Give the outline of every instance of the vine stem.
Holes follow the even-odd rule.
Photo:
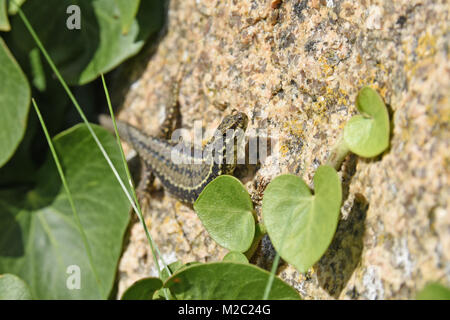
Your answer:
[[[350,150],[346,143],[344,139],[343,132],[339,137],[331,150],[327,160],[326,164],[334,168],[338,171],[343,161],[350,151]]]
[[[249,261],[254,254],[257,248],[259,243],[263,237],[267,232],[266,228],[262,222],[256,224],[255,229],[255,235],[253,239],[252,243],[249,249],[244,253]]]

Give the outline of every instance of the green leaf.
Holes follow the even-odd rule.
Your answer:
[[[12,15],[16,14],[18,10],[18,8],[27,0],[10,0],[9,3],[8,13]]]
[[[324,254],[332,240],[337,226],[342,198],[342,192],[339,178],[335,170],[328,166],[320,166],[316,172],[314,177],[315,195],[313,195],[304,181],[299,177],[292,175],[281,175],[275,178],[266,188],[262,203],[262,212],[266,228],[273,245],[282,258],[294,266],[301,272],[306,272]]]
[[[111,70],[128,58],[138,53],[145,43],[149,36],[157,32],[162,26],[164,5],[164,1],[145,1],[140,5],[138,14],[133,20],[126,35],[122,34],[122,25],[118,8],[115,0],[80,0],[75,3],[80,9],[81,15],[81,22],[80,29],[69,29],[66,23],[74,18],[74,12],[67,13],[67,8],[74,4],[72,0],[28,0],[21,7],[42,42],[64,78],[70,85],[76,85],[88,83],[98,77],[100,73],[105,73]],[[13,43],[15,48],[25,57],[36,45],[26,29],[20,17],[16,15],[11,20],[12,30],[8,35],[9,43]],[[53,19],[48,19],[50,14]]]
[[[438,283],[429,283],[418,293],[416,299],[419,300],[450,300],[450,289]]]
[[[245,263],[249,263],[248,259],[247,258],[243,253],[233,251],[228,253],[224,256],[224,257],[222,261],[227,262]]]
[[[0,0],[0,31],[8,31],[10,30],[10,26],[8,18],[7,5],[6,0]]]
[[[42,299],[106,299],[112,288],[121,251],[122,239],[129,221],[129,204],[123,192],[85,125],[78,125],[54,137],[54,146],[59,157],[87,242],[92,253],[92,261],[88,255],[82,237],[51,155],[37,173],[36,185],[30,189],[20,188],[0,190],[0,273],[7,272],[17,274],[29,284],[33,298]],[[123,180],[126,176],[116,141],[107,131],[95,125],[94,129],[119,172]],[[77,268],[79,266],[80,290],[66,284],[76,284]]]
[[[8,49],[2,38],[0,38],[0,89],[0,146],[0,167],[4,165],[14,153],[23,137],[25,132],[30,101],[30,88],[26,78],[21,69]]]
[[[357,95],[356,105],[361,115],[357,115],[351,118],[344,128],[344,141],[352,152],[363,157],[373,157],[378,155],[388,148],[389,144],[389,138],[390,128],[388,111],[382,99],[377,92],[369,87],[363,87]]]
[[[41,54],[38,48],[33,48],[29,53],[29,58],[30,70],[32,81],[33,86],[40,91],[45,91],[46,87],[46,75],[44,69],[43,61],[41,59]]]
[[[184,266],[182,262],[180,261],[176,261],[166,266],[168,267],[172,274]],[[163,282],[169,278],[169,275],[166,269],[164,268],[162,268],[161,273],[161,278]]]
[[[178,299],[195,300],[258,300],[262,299],[267,281],[269,277],[269,272],[251,264],[246,264],[231,262],[216,262],[204,264],[195,265],[185,268],[175,274],[165,282],[164,286],[170,289],[171,293]],[[291,287],[277,277],[275,277],[269,299],[296,300],[300,299],[298,293]]]
[[[121,300],[152,300],[154,293],[162,287],[163,283],[159,278],[153,278],[149,277],[149,278],[140,279],[134,283],[126,290],[122,296]]]
[[[118,6],[120,13],[120,17],[123,35],[128,33],[138,11],[140,3],[140,0],[115,0],[117,6]]]
[[[245,188],[239,180],[234,177],[226,175],[221,175],[207,185],[201,193],[194,204],[194,208],[206,229],[214,240],[220,245],[232,251],[244,252],[250,248],[255,232],[255,223],[253,215],[253,205],[249,195]]]
[[[0,300],[31,300],[31,295],[28,287],[24,281],[18,277],[12,274],[4,274],[0,276]]]

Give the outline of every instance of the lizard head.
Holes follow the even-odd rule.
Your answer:
[[[248,122],[248,118],[246,114],[235,110],[230,115],[226,116],[218,127],[216,131],[220,138],[215,140],[215,147],[221,158],[223,174],[231,174],[234,170],[237,163],[238,149],[240,141],[244,138],[245,131],[247,128]],[[216,143],[220,141],[220,145]]]
[[[229,115],[224,118],[220,124],[217,129],[224,136],[225,136],[229,130],[246,132],[244,131],[246,130],[248,123],[248,118],[246,114],[235,110],[233,110],[233,112]]]

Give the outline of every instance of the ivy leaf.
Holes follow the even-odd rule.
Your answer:
[[[194,204],[194,208],[206,229],[214,240],[220,245],[232,251],[245,252],[251,246],[255,231],[255,223],[253,215],[253,205],[249,195],[245,188],[239,180],[234,177],[226,175],[223,175],[216,178],[205,187]]]
[[[16,276],[11,274],[4,274],[0,276],[0,300],[31,300],[31,295],[29,289],[27,285],[23,280]]]
[[[389,116],[385,105],[382,99],[377,92],[369,87],[365,87],[360,90],[357,97],[356,104],[357,108],[361,115],[357,115],[351,118],[344,128],[344,141],[352,152],[363,157],[373,157],[378,155],[388,148],[389,144],[389,135],[390,131]]]
[[[231,262],[244,263],[249,263],[248,259],[247,258],[244,254],[239,252],[231,251],[225,255],[222,261],[226,262],[227,261]]]
[[[199,264],[184,268],[175,274],[165,282],[164,287],[169,288],[171,292],[177,299],[186,300],[261,300],[264,294],[264,292],[270,273],[254,265],[231,262],[216,262],[212,263]],[[299,294],[291,287],[276,276],[268,299],[292,300],[296,300],[300,299]]]
[[[324,254],[332,240],[337,226],[342,198],[342,193],[340,181],[335,170],[328,166],[320,166],[316,172],[314,178],[315,194],[313,195],[304,181],[295,175],[281,175],[275,178],[267,187],[264,194],[262,205],[263,217],[268,234],[275,248],[282,258],[294,266],[301,272],[306,272]]]
[[[29,284],[32,296],[37,299],[108,299],[115,278],[117,265],[121,253],[122,239],[129,221],[129,204],[122,190],[85,125],[78,125],[57,135],[53,140],[80,220],[81,228],[77,224],[51,155],[38,172],[34,187],[22,187],[0,190],[0,273],[8,272],[16,274]],[[115,138],[102,128],[94,126],[95,131],[123,180],[127,181],[119,150]],[[84,244],[81,229],[85,235],[92,255],[90,257]],[[67,284],[77,283],[77,276],[81,288],[74,290]],[[72,269],[80,272],[68,272]]]
[[[20,67],[8,49],[2,38],[0,38],[0,88],[2,88],[0,92],[0,147],[0,167],[6,163],[14,153],[23,137],[25,132],[26,127],[30,101],[30,88],[27,80]]]

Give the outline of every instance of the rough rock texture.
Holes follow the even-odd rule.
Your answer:
[[[123,75],[128,75],[116,100],[122,107],[120,118],[130,122],[150,133],[155,132],[164,117],[164,105],[168,101],[172,84],[181,65],[186,69],[181,82],[180,102],[183,128],[191,129],[195,120],[201,120],[206,130],[213,130],[232,108],[246,112],[250,119],[249,129],[268,129],[280,157],[269,156],[256,172],[243,170],[241,174],[258,210],[265,186],[276,175],[289,172],[300,176],[312,186],[313,173],[324,160],[348,120],[356,111],[354,101],[358,90],[365,84],[377,89],[389,107],[393,126],[390,149],[374,160],[348,156],[340,172],[344,188],[344,200],[341,219],[334,240],[323,258],[305,275],[286,264],[280,266],[279,276],[292,285],[307,299],[412,299],[428,280],[436,280],[450,286],[450,218],[449,207],[450,117],[449,2],[444,0],[396,1],[293,0],[171,1],[169,6],[167,30],[155,50],[149,48],[129,65]],[[184,262],[220,260],[226,252],[211,240],[192,209],[169,197],[157,184],[145,203],[146,221],[167,262],[178,259]],[[136,279],[156,273],[142,227],[137,221],[131,227],[130,237],[120,264],[119,294]],[[256,258],[259,265],[267,267],[273,254],[266,238]]]

